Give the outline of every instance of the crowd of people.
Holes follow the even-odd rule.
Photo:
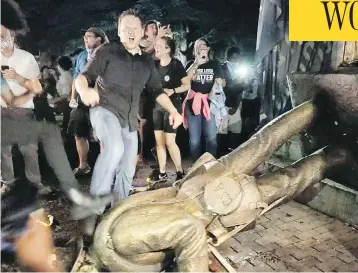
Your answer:
[[[32,54],[17,47],[15,42],[16,32],[1,24],[1,110],[2,123],[1,178],[3,187],[11,187],[18,182],[13,170],[12,149],[16,143],[24,158],[26,181],[36,187],[40,193],[47,193],[52,190],[42,184],[38,158],[38,143],[42,143],[45,155],[59,180],[63,190],[76,206],[82,207],[79,218],[85,218],[84,233],[91,236],[94,231],[96,222],[105,209],[105,205],[113,195],[112,205],[128,197],[131,191],[138,161],[142,160],[148,134],[154,135],[158,168],[149,175],[147,183],[167,181],[167,150],[176,168],[176,180],[180,180],[185,173],[182,164],[181,148],[177,143],[177,129],[182,124],[188,131],[190,153],[193,163],[206,151],[216,156],[224,154],[247,140],[259,124],[260,102],[255,79],[237,74],[241,59],[241,51],[234,46],[227,50],[227,60],[223,63],[211,59],[209,42],[200,38],[195,42],[192,61],[184,64],[176,58],[178,50],[170,26],[162,26],[155,19],[144,23],[137,11],[130,9],[121,13],[118,19],[118,41],[110,42],[102,29],[92,26],[83,33],[84,49],[74,61],[68,55],[55,58],[45,53],[38,62]],[[60,131],[56,129],[56,115],[62,115],[62,137],[74,137],[78,155],[78,165],[74,170],[70,169],[61,141]],[[92,172],[88,163],[89,141],[98,141],[101,148]],[[78,189],[75,177],[92,174],[88,196]],[[4,122],[8,125],[4,130]]]

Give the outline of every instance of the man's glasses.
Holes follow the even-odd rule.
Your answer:
[[[94,35],[84,35],[83,38],[85,39],[96,38],[96,36]]]

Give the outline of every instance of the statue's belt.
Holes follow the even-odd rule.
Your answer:
[[[217,215],[213,222],[207,227],[207,231],[213,235],[215,239],[210,241],[214,245],[218,245],[246,227],[253,222],[260,216],[281,202],[285,197],[278,200],[270,205],[262,201],[262,198],[256,184],[255,178],[246,174],[228,173],[229,174],[220,176],[207,184],[205,187],[203,195],[203,200],[207,210]]]
[[[225,216],[235,212],[235,210],[243,206],[248,210],[263,209],[269,205],[260,201],[262,199],[255,182],[255,178],[249,176],[244,174],[240,174],[230,173],[230,174],[218,177],[206,185],[204,191],[204,200],[208,210],[218,215]]]
[[[257,215],[249,221],[240,225],[236,226],[230,231],[228,231],[226,226],[225,228],[223,224],[222,224],[219,217],[215,218],[210,225],[206,228],[208,232],[212,235],[208,239],[208,243],[209,243],[215,246],[218,246],[239,232],[244,229],[252,223],[259,217],[273,208],[280,204],[286,197],[286,196],[280,198],[265,208]]]

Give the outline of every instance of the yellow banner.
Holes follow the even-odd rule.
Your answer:
[[[358,41],[358,0],[333,1],[323,0],[289,0],[289,41]]]

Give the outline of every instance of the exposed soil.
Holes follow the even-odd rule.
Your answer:
[[[79,249],[77,245],[80,237],[80,222],[70,220],[70,203],[63,194],[59,191],[57,180],[53,173],[45,161],[40,148],[39,153],[41,171],[43,178],[43,183],[54,188],[54,192],[44,197],[41,203],[47,214],[52,215],[54,220],[51,227],[53,232],[55,247],[55,254],[57,258],[57,262],[61,261],[63,266],[68,273],[71,270],[76,259],[79,253]],[[16,260],[14,253],[1,253],[1,272],[25,272],[30,270],[21,267]],[[14,149],[14,164],[16,175],[21,176],[25,174],[20,171],[24,169],[19,166],[23,166],[22,156],[19,154],[17,149]],[[65,142],[65,145],[69,160],[72,168],[76,167],[77,160],[74,156],[74,147]],[[93,147],[89,157],[90,166],[93,168],[98,153],[98,149],[97,145],[92,143]],[[89,192],[89,187],[91,174],[90,174],[78,180],[85,192]],[[142,172],[141,178],[148,176],[151,170],[148,164],[138,166],[141,174]],[[89,266],[88,270],[81,267],[81,272],[86,271],[90,272],[94,270]]]
[[[46,213],[53,216],[53,223],[51,227],[53,232],[55,247],[55,254],[57,258],[57,262],[60,261],[68,273],[70,271],[78,254],[77,245],[77,241],[79,237],[80,231],[78,222],[70,220],[70,202],[58,190],[58,185],[57,180],[52,171],[47,164],[40,148],[39,153],[39,159],[41,172],[44,184],[51,186],[54,190],[54,192],[44,197],[41,201],[42,206],[45,210]],[[28,269],[21,268],[17,262],[13,253],[1,253],[1,272],[11,272],[28,271]],[[23,176],[23,159],[16,147],[13,151],[14,158],[14,164],[15,174],[18,176]],[[79,180],[85,191],[88,191],[90,175]],[[72,166],[75,166],[77,160],[69,152],[68,155]],[[94,161],[92,157],[90,161]],[[69,147],[66,148],[67,152]]]

